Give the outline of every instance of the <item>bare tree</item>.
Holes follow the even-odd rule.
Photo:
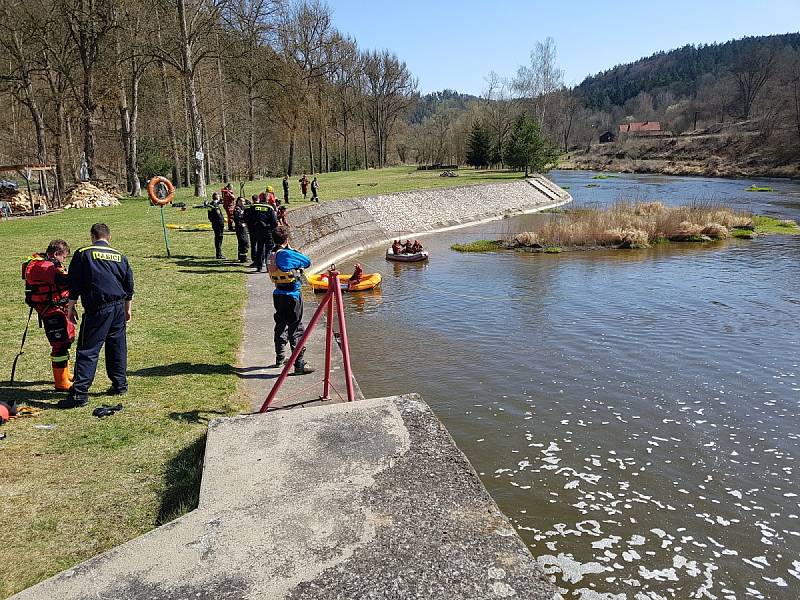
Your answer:
[[[376,52],[367,52],[364,57],[364,71],[368,87],[368,99],[370,123],[375,140],[378,160],[377,166],[386,166],[389,141],[398,119],[411,105],[413,93],[416,89],[417,83],[404,63],[387,50]]]
[[[217,47],[216,40],[221,28],[223,12],[227,9],[230,0],[163,0],[174,12],[164,12],[176,20],[170,24],[178,32],[173,44],[161,46],[151,46],[150,51],[156,58],[172,65],[182,75],[189,129],[190,151],[193,158],[195,197],[204,197],[206,193],[205,148],[203,141],[202,120],[198,98],[198,80],[199,68],[202,62],[216,57]]]
[[[46,35],[46,28],[37,11],[38,6],[32,6],[24,2],[0,2],[0,46],[6,51],[9,65],[8,75],[3,76],[3,83],[9,86],[12,94],[29,111],[34,127],[36,142],[36,158],[41,163],[47,163],[46,128],[40,101],[34,80],[41,65],[37,62],[43,51],[41,36]],[[46,181],[42,181],[43,191],[47,189]]]
[[[739,56],[731,68],[731,72],[737,87],[737,95],[734,106],[738,117],[745,119],[749,119],[754,104],[763,87],[772,76],[776,62],[776,52],[774,46],[762,44]]]
[[[359,106],[358,87],[358,81],[361,74],[361,65],[358,48],[354,40],[336,35],[332,41],[331,47],[333,68],[331,75],[336,102],[336,131],[343,139],[343,166],[345,171],[349,171],[351,166],[349,150],[351,122]]]
[[[113,11],[113,0],[57,0],[78,54],[81,68],[80,92],[73,83],[82,116],[83,138],[83,149],[89,177],[97,178],[95,126],[95,114],[98,108],[98,102],[95,86],[96,72],[106,47],[106,39],[115,27],[115,21]]]
[[[503,150],[512,127],[516,114],[516,106],[509,93],[509,83],[507,79],[501,77],[492,70],[486,78],[487,86],[483,95],[484,115],[482,121],[486,123],[493,137],[492,162],[496,165],[502,165],[503,159]]]
[[[227,73],[229,78],[245,90],[247,105],[247,175],[249,180],[255,179],[255,134],[256,128],[255,117],[258,102],[269,103],[267,85],[277,81],[278,73],[275,67],[275,55],[269,46],[270,38],[277,25],[275,21],[281,8],[280,0],[233,0],[224,13],[225,23],[235,36],[236,44],[230,48]]]
[[[519,67],[516,77],[513,82],[514,89],[522,96],[532,101],[534,108],[534,113],[539,123],[540,127],[544,127],[552,94],[563,86],[563,70],[556,67],[556,44],[552,37],[548,37],[544,42],[537,42],[530,55],[530,64]]]

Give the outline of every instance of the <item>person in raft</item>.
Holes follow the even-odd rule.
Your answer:
[[[418,253],[422,252],[423,248],[422,244],[417,241],[419,240],[414,240],[414,242],[412,245],[412,253]]]
[[[413,244],[411,240],[407,240],[404,244],[402,252],[404,254],[412,254],[413,252]]]
[[[311,261],[307,256],[291,248],[288,241],[289,229],[280,225],[271,233],[276,250],[269,255],[268,266],[269,275],[275,286],[273,297],[275,326],[274,337],[276,356],[276,367],[280,367],[286,363],[285,347],[288,341],[293,353],[304,332],[303,319],[303,303],[300,279],[294,272],[310,267]],[[314,371],[304,360],[305,347],[298,354],[294,364],[294,375],[305,375]]]
[[[348,287],[352,287],[360,283],[363,276],[363,269],[360,263],[354,263],[354,271],[348,280]]]
[[[402,246],[399,240],[394,240],[391,247],[392,247],[392,251],[394,255],[398,255],[402,253]]]

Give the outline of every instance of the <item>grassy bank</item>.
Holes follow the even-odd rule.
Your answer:
[[[523,176],[520,172],[466,169],[459,169],[457,177],[440,177],[440,171],[418,171],[414,166],[405,166],[373,170],[317,174],[321,200],[328,200],[370,196],[419,189],[452,187],[518,180]],[[277,196],[282,197],[281,178],[269,178],[253,182],[245,182],[245,193],[248,198],[252,194],[265,190],[266,185],[272,185]],[[296,174],[290,178],[290,205],[303,202],[298,181],[302,174]],[[234,191],[239,194],[239,184],[233,180]],[[209,192],[218,190],[221,186],[214,184]]]
[[[455,244],[451,246],[451,249],[458,252],[483,252],[499,250],[503,248],[503,242],[498,240],[493,241],[491,240],[478,240],[476,241],[460,244]]]
[[[208,418],[239,412],[245,407],[235,396],[238,379],[234,366],[241,339],[246,269],[214,260],[211,232],[169,232],[173,258],[166,259],[158,209],[149,207],[145,199],[125,199],[120,207],[65,211],[36,218],[0,222],[5,258],[0,265],[0,290],[5,301],[0,306],[0,398],[41,409],[40,416],[15,420],[0,429],[8,437],[0,442],[0,500],[4,513],[4,525],[0,530],[0,598],[8,596],[66,568],[124,542],[195,507]],[[137,290],[128,334],[130,393],[121,399],[125,409],[104,421],[90,415],[93,408],[112,399],[93,394],[88,408],[60,412],[52,407],[64,395],[52,391],[48,343],[34,321],[17,372],[18,385],[10,388],[8,380],[28,312],[24,303],[20,264],[29,253],[43,250],[51,238],[64,237],[74,249],[88,243],[88,228],[96,221],[108,222],[113,234],[112,245],[128,255],[133,266]],[[407,167],[319,175],[322,201],[421,188],[448,187],[519,179],[520,173],[462,170],[455,179]],[[206,210],[190,208],[198,202],[186,188],[175,194],[190,207],[184,211],[171,207],[165,208],[166,222],[187,225],[207,223]],[[271,185],[280,193],[279,178],[245,184],[247,196]],[[102,358],[92,391],[97,395],[109,386]],[[223,248],[228,257],[236,256],[235,238],[227,233]],[[291,207],[299,206],[297,176],[292,178]],[[208,192],[220,189],[220,184],[213,184]]]
[[[0,304],[0,360],[3,370],[0,397],[43,409],[39,417],[18,419],[0,428],[8,437],[0,443],[0,505],[4,506],[5,524],[0,530],[0,564],[18,568],[5,568],[0,579],[0,596],[7,596],[65,568],[134,537],[169,519],[190,505],[197,488],[197,466],[201,457],[207,418],[241,410],[234,398],[237,380],[232,368],[241,337],[241,308],[245,297],[244,270],[207,259],[213,248],[209,233],[172,233],[173,259],[165,259],[159,213],[139,200],[126,200],[121,207],[72,211],[0,224],[7,258],[0,265],[0,288],[6,301]],[[52,391],[48,343],[34,320],[17,372],[18,385],[11,388],[7,382],[27,316],[19,265],[28,253],[43,250],[51,238],[63,237],[74,249],[88,242],[88,228],[96,221],[106,221],[112,230],[113,246],[128,254],[135,274],[136,293],[129,331],[130,393],[121,399],[125,409],[104,421],[90,415],[93,407],[111,400],[94,394],[87,409],[57,411],[52,405],[63,395]],[[206,220],[205,211],[168,210],[170,221],[189,222]],[[102,359],[92,391],[96,394],[109,387]],[[228,255],[236,255],[231,236],[225,236]]]

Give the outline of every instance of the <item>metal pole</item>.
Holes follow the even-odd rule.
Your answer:
[[[163,204],[160,208],[163,233],[165,245],[166,249],[167,257],[171,257],[170,249],[164,215]]]
[[[291,356],[258,412],[262,413],[266,412],[284,381],[297,358],[304,347],[310,335],[317,323],[323,311],[328,306],[333,296],[333,292],[329,289],[315,312],[304,333],[294,350]]]
[[[348,398],[348,402],[352,402],[355,398],[352,372],[350,360],[349,346],[346,328],[342,295],[339,283],[339,275],[338,271],[333,270],[330,272],[329,287],[330,291],[330,281],[333,280],[333,293],[334,293],[341,338],[342,350]]]
[[[325,370],[324,385],[321,400],[329,400],[330,398],[329,394],[331,366],[332,345],[333,331],[333,310],[332,303],[328,303],[326,315],[326,339],[325,362]],[[331,290],[330,285],[331,279],[329,275],[329,293]]]

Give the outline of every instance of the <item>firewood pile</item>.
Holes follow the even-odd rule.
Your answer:
[[[124,193],[116,183],[110,180],[100,179],[92,179],[89,183],[102,190],[112,195],[117,198],[123,197]]]
[[[4,181],[0,183],[0,200],[8,203],[11,209],[12,213],[25,213],[31,211],[31,203],[27,190],[20,189],[14,182]],[[46,202],[44,197],[33,191],[34,204],[36,205],[37,210],[47,210]]]
[[[92,208],[110,206],[116,206],[120,204],[117,195],[121,193],[117,187],[113,184],[104,184],[98,180],[93,182],[80,182],[71,187],[66,193],[62,207],[65,209],[82,208]],[[116,193],[108,192],[109,186],[112,189],[116,188]],[[98,184],[102,185],[102,189]]]

